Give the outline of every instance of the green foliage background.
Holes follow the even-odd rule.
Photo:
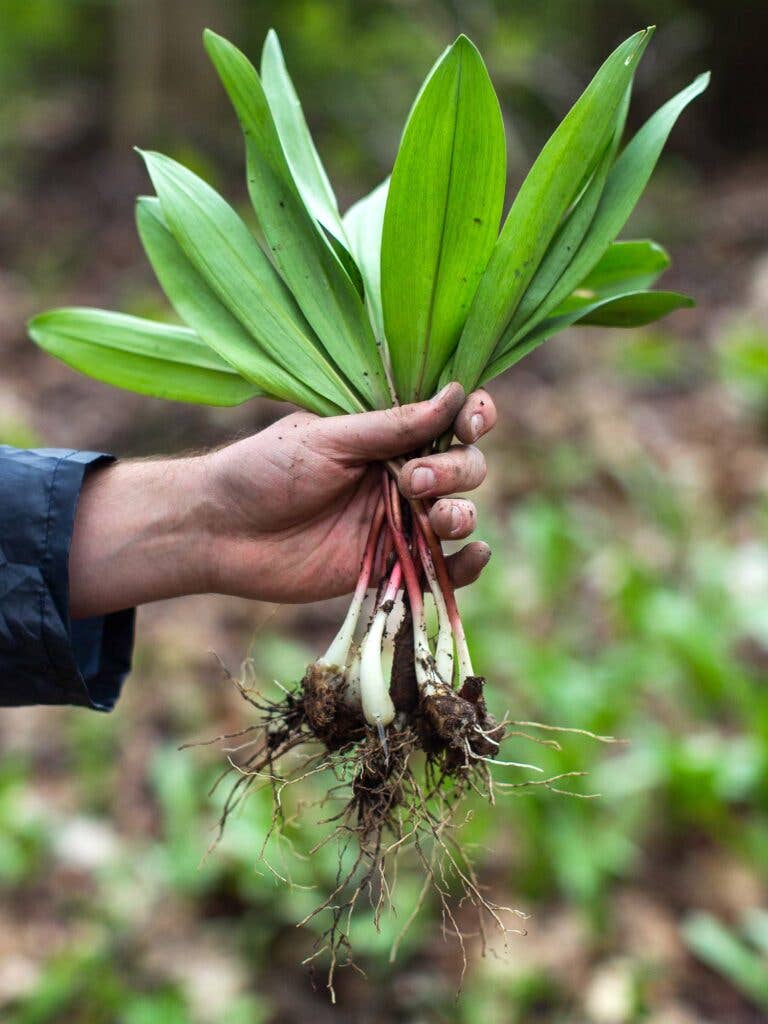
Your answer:
[[[100,448],[128,456],[217,443],[279,415],[273,402],[235,410],[186,409],[111,391],[53,363],[24,340],[24,317],[53,303],[86,303],[153,316],[163,307],[134,235],[131,202],[146,180],[130,146],[161,147],[207,175],[245,208],[237,131],[199,43],[205,23],[257,53],[268,25],[277,27],[316,137],[345,206],[372,187],[389,168],[409,102],[436,53],[461,29],[478,43],[501,95],[514,184],[603,53],[640,24],[659,21],[654,60],[638,76],[636,123],[704,66],[715,71],[711,92],[682,121],[629,234],[653,233],[676,260],[668,284],[694,293],[701,305],[653,330],[570,334],[525,362],[494,387],[503,421],[487,445],[489,465],[480,529],[495,555],[482,581],[461,599],[478,664],[492,682],[497,712],[624,737],[628,744],[606,747],[566,735],[561,752],[520,742],[513,751],[554,771],[589,771],[572,784],[588,801],[532,790],[475,809],[463,832],[496,895],[533,915],[507,955],[473,958],[457,1003],[460,964],[433,908],[427,907],[392,967],[386,957],[400,921],[387,916],[380,935],[361,917],[354,934],[367,979],[343,975],[336,1011],[299,963],[313,939],[293,928],[333,878],[332,850],[302,860],[319,835],[311,824],[297,824],[269,862],[296,883],[288,889],[255,861],[270,814],[266,793],[235,823],[220,850],[201,865],[217,806],[205,794],[222,761],[216,747],[178,754],[178,744],[247,724],[246,710],[222,679],[209,647],[234,668],[250,641],[259,681],[294,679],[330,634],[339,607],[276,610],[223,599],[197,598],[141,611],[135,671],[111,717],[67,709],[6,711],[0,720],[0,1018],[10,1024],[327,1021],[758,1022],[768,1009],[768,740],[767,347],[765,150],[757,104],[765,14],[752,5],[682,2],[421,3],[314,0],[252,3],[3,1],[0,38],[0,353],[0,440]],[[406,913],[421,884],[406,870],[397,901]]]

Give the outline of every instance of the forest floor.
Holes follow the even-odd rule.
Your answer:
[[[574,331],[545,347],[494,386],[501,422],[486,446],[490,473],[481,500],[480,534],[492,541],[495,555],[481,585],[461,598],[478,663],[514,716],[621,735],[629,745],[604,749],[579,740],[542,755],[546,771],[589,769],[582,791],[602,794],[590,802],[533,791],[488,811],[480,806],[466,829],[483,879],[498,899],[528,911],[527,933],[483,959],[473,955],[458,1001],[459,956],[441,934],[437,908],[428,904],[394,967],[386,959],[399,920],[387,917],[380,933],[361,920],[356,943],[367,978],[348,971],[339,978],[339,1007],[330,1009],[321,977],[298,965],[314,935],[294,930],[311,897],[302,885],[324,889],[333,873],[330,859],[302,857],[319,835],[311,822],[291,835],[297,884],[287,889],[256,864],[269,801],[258,796],[201,867],[217,805],[204,794],[224,757],[216,746],[179,754],[178,744],[247,725],[247,708],[223,678],[211,651],[236,670],[249,646],[257,680],[293,681],[329,636],[339,603],[283,609],[205,595],[146,608],[139,612],[135,670],[111,716],[70,709],[18,709],[0,715],[0,1018],[12,1024],[298,1021],[392,1024],[397,1021],[703,1024],[757,1024],[768,1015],[768,513],[768,167],[736,168],[705,188],[664,181],[654,191],[633,235],[660,234],[676,257],[667,282],[695,294],[700,305],[648,330],[627,333]],[[197,449],[258,429],[280,414],[281,406],[266,401],[227,411],[192,409],[121,393],[82,378],[35,350],[23,335],[24,318],[52,303],[91,304],[157,314],[161,304],[141,261],[126,198],[144,187],[128,174],[72,161],[54,186],[1,197],[0,272],[0,440],[10,444],[94,448],[129,456]],[[408,908],[419,879],[406,863],[402,902]]]

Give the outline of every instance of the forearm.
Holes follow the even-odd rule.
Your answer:
[[[70,608],[73,619],[111,612],[143,603],[208,590],[208,568],[210,560],[210,488],[207,480],[209,463],[207,456],[119,463],[91,473],[84,485],[78,506],[69,559]]]

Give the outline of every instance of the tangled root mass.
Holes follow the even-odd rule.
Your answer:
[[[336,887],[301,924],[308,924],[325,914],[329,923],[321,932],[307,963],[328,959],[327,985],[333,997],[335,973],[340,967],[354,965],[348,932],[353,912],[363,901],[370,906],[376,923],[383,911],[393,904],[393,877],[398,856],[410,849],[426,878],[418,905],[412,909],[393,948],[392,955],[430,891],[441,907],[444,933],[458,941],[466,964],[466,936],[463,924],[470,904],[477,918],[471,930],[484,943],[489,920],[506,936],[509,916],[519,912],[496,906],[483,894],[470,860],[458,842],[455,812],[462,796],[471,788],[493,800],[491,778],[482,757],[497,750],[506,729],[486,711],[482,677],[469,678],[458,692],[440,685],[430,697],[416,701],[409,695],[410,715],[401,709],[384,746],[349,700],[344,679],[323,665],[310,665],[300,685],[275,703],[236,683],[243,698],[259,712],[260,720],[237,735],[254,733],[254,738],[241,746],[251,752],[238,762],[230,759],[231,783],[219,824],[217,843],[228,819],[250,791],[264,785],[273,786],[275,811],[270,835],[281,827],[281,790],[322,769],[329,773],[328,795],[343,796],[343,809],[323,820],[329,830],[315,849],[335,840],[339,846],[339,870]],[[309,744],[311,752],[298,770],[286,771],[283,761],[292,750]],[[350,865],[348,856],[351,842],[356,852]],[[398,669],[394,669],[393,688],[398,685]],[[464,904],[461,922],[455,907]]]

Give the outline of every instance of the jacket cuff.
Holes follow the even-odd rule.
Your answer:
[[[114,706],[131,665],[135,613],[133,609],[74,622],[70,621],[68,560],[77,505],[84,478],[90,469],[113,461],[112,456],[91,452],[39,450],[12,453],[13,470],[17,479],[2,518],[24,524],[24,529],[10,530],[17,547],[23,549],[6,556],[11,568],[26,576],[18,593],[37,598],[36,622],[23,600],[18,615],[31,643],[21,645],[18,680],[8,688],[2,687],[0,702],[8,704],[72,704],[108,711]]]

